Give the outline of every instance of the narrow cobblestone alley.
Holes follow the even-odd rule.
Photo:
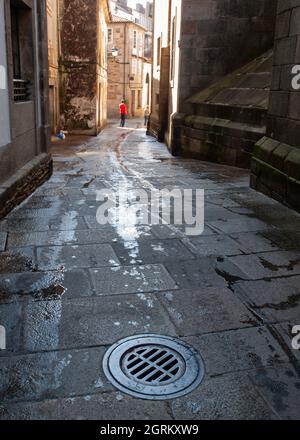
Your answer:
[[[72,137],[53,143],[54,172],[52,178],[0,223],[0,323],[7,329],[7,350],[0,352],[0,419],[154,419],[300,419],[300,352],[292,349],[292,328],[300,323],[300,216],[295,212],[249,188],[249,171],[199,161],[172,157],[164,145],[147,136],[140,120],[130,120],[127,129],[122,130],[112,123],[96,138]],[[169,401],[147,401],[130,397],[118,391],[106,380],[102,368],[102,358],[108,348],[122,338],[146,333],[174,336],[190,344],[202,355],[205,366],[205,376],[201,385],[189,395]],[[128,230],[112,225],[100,226],[96,219],[97,208],[96,191],[105,188],[115,189],[120,183],[124,188],[163,189],[205,189],[205,230],[202,236],[187,236],[182,226],[142,226]]]

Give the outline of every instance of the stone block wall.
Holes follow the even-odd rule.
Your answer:
[[[0,219],[6,216],[10,211],[21,203],[37,189],[42,184],[51,177],[53,166],[53,162],[50,154],[43,153],[37,156],[21,168],[11,177],[6,181],[0,185]]]
[[[300,64],[300,0],[279,0],[278,4],[272,88],[267,124],[267,136],[256,145],[252,162],[252,170],[251,183],[252,187],[293,207],[300,211],[300,80],[298,89],[292,88],[293,75],[292,71],[293,67]]]
[[[76,0],[76,8],[73,1],[69,0],[62,1],[62,8],[61,15],[62,19],[61,28],[61,69],[62,73],[61,90],[62,114],[63,116],[64,128],[71,131],[76,129],[87,130],[93,128],[96,122],[96,81],[97,43],[97,31],[96,0]]]
[[[170,47],[165,47],[161,49],[160,66],[160,76],[159,81],[154,78],[152,79],[153,83],[152,93],[152,111],[148,128],[148,134],[156,137],[158,141],[167,143],[169,119],[169,112],[168,108],[169,104],[169,90],[170,56]]]
[[[293,76],[292,71],[293,66],[300,65],[300,0],[279,0],[278,9],[278,14],[275,41],[274,63],[272,89],[270,99],[270,103],[267,133],[268,136],[296,147],[300,147],[300,94],[299,90],[293,90],[292,83]]]
[[[186,112],[185,100],[194,94],[204,89],[217,80],[245,64],[270,49],[273,45],[276,14],[276,0],[182,0],[182,19],[180,48],[181,46],[181,69],[179,105],[179,112]]]
[[[107,88],[107,71],[106,40],[104,36],[107,31],[106,24],[108,17],[107,0],[63,0],[60,4],[61,28],[61,49],[60,70],[61,74],[60,83],[61,121],[62,127],[72,132],[91,134],[97,134],[106,122]]]
[[[170,86],[170,79],[169,77],[170,67],[170,12],[171,2],[168,1],[154,0],[154,21],[153,44],[152,69],[151,106],[151,111],[150,122],[148,128],[148,134],[152,135],[160,141],[164,141],[169,122],[171,111],[168,111],[169,102],[168,102]]]
[[[266,120],[271,82],[273,59],[271,50],[231,74],[226,76],[203,91],[190,98],[188,102],[191,106],[191,111],[189,115],[182,118],[180,135],[173,143],[172,153],[177,154],[249,169],[254,146],[266,133]]]

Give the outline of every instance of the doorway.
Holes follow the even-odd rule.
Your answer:
[[[131,114],[133,118],[135,116],[136,106],[136,92],[137,91],[133,90],[131,92]]]

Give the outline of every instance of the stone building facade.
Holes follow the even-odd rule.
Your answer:
[[[121,18],[125,20],[134,21],[133,16],[133,10],[132,8],[128,6],[128,4],[127,0],[110,0],[111,10],[112,14]]]
[[[151,59],[145,57],[145,37],[148,31],[141,26],[130,21],[114,16],[112,22],[109,26],[108,57],[108,117],[116,119],[119,115],[119,105],[122,99],[125,99],[130,117],[142,117],[145,106],[151,104],[151,94],[149,90],[151,87]],[[113,48],[118,50],[117,56],[112,55]]]
[[[60,12],[59,0],[47,0],[46,4],[47,6],[47,16],[48,38],[48,53],[49,75],[49,120],[52,134],[57,133],[60,127],[60,100],[59,83],[60,79],[59,70],[60,43],[59,28],[59,10]]]
[[[207,0],[203,1],[193,0],[155,0],[154,5],[154,25],[153,100],[156,104],[149,131],[161,139],[165,137],[171,149],[180,150],[180,145],[172,143],[179,133],[173,133],[173,125],[184,124],[178,120],[191,112],[191,105],[187,100],[212,84],[270,49],[273,44],[276,8],[276,0],[229,0],[225,2],[221,0]],[[169,110],[166,123],[164,116],[166,106]]]
[[[133,11],[133,14],[135,22],[141,25],[145,28],[146,28],[148,32],[153,32],[153,3],[151,2],[146,2],[146,4],[144,7],[141,3],[136,3],[136,7]]]
[[[267,135],[257,143],[253,156],[251,169],[252,173],[251,182],[252,187],[273,197],[295,208],[300,212],[300,0],[287,1],[279,0],[274,53],[273,76],[267,122]]]
[[[299,147],[300,131],[300,0],[229,0],[225,2],[221,0],[156,0],[154,6],[154,47],[152,96],[153,102],[149,133],[166,142],[173,154],[192,157],[252,169],[251,186],[299,210],[300,151]]]
[[[48,77],[47,34],[45,30],[47,26],[46,7],[46,0],[12,0],[8,1],[0,0],[0,105],[1,109],[0,120],[0,216],[5,215],[49,177],[52,169],[52,163],[48,151],[48,138],[49,134],[48,115]]]
[[[71,133],[97,135],[106,124],[107,118],[107,25],[111,18],[108,0],[77,0],[75,8],[74,0],[61,0],[60,5],[60,61],[59,65],[60,73],[60,126]]]

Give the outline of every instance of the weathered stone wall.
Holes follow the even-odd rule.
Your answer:
[[[169,112],[168,111],[169,78],[170,58],[170,18],[169,1],[154,0],[154,19],[153,42],[152,67],[152,81],[151,90],[152,100],[150,121],[148,129],[148,133],[154,136],[161,141],[163,141],[165,137],[165,132],[168,127]]]
[[[274,38],[277,0],[174,0],[163,2],[156,0],[154,9],[155,15],[154,39],[153,88],[153,100],[152,113],[150,121],[150,132],[158,137],[158,130],[163,131],[168,130],[159,137],[167,137],[167,143],[174,154],[180,153],[181,146],[178,137],[178,132],[180,125],[180,118],[193,114],[193,108],[187,99],[204,90],[224,77],[265,53],[274,46]],[[168,116],[169,122],[166,129],[159,113],[159,105],[156,98],[158,96],[160,102],[161,79],[165,74],[157,63],[157,41],[161,37],[162,47],[170,46],[170,60],[169,71],[174,72],[162,88],[169,88],[168,107]],[[250,148],[247,152],[249,162]],[[174,19],[176,24],[174,33]]]
[[[292,71],[293,66],[300,65],[300,0],[279,0],[278,8],[272,88],[267,126],[267,137],[263,138],[256,146],[252,163],[252,170],[251,183],[252,187],[296,208],[300,212],[300,91],[292,87],[293,76]]]
[[[238,68],[265,52],[273,46],[276,12],[276,0],[182,0],[182,20],[180,45],[181,49],[181,69],[179,104],[179,112],[185,112],[185,99],[204,89],[213,82]]]
[[[49,76],[49,121],[52,133],[57,133],[60,127],[60,115],[59,92],[59,30],[59,0],[47,0],[47,18],[48,40],[48,54]]]
[[[296,65],[300,65],[300,0],[279,0],[277,24],[275,42],[273,77],[272,89],[270,99],[269,118],[267,130],[267,135],[275,139],[300,148],[300,91],[292,89],[292,68]]]
[[[61,57],[62,79],[61,96],[63,119],[64,117],[64,127],[69,130],[78,129],[90,129],[95,126],[96,114],[96,73],[97,43],[97,31],[96,0],[64,0],[61,18]]]
[[[15,207],[25,200],[34,191],[47,180],[49,179],[52,173],[53,163],[50,154],[43,153],[33,159],[20,169],[9,179],[2,185],[0,185],[0,219],[6,215]]]
[[[107,85],[107,62],[105,41],[106,27],[106,22],[103,16],[108,14],[107,1],[91,0],[62,0],[61,5],[61,59],[60,63],[61,75],[61,87],[60,92],[62,123],[63,127],[69,131],[86,132],[92,134],[97,134],[106,121]]]
[[[273,52],[269,51],[231,74],[192,97],[188,101],[191,106],[191,114],[182,118],[180,135],[173,144],[173,153],[234,166],[249,168],[255,144],[266,134],[266,120],[271,83],[273,59]]]

